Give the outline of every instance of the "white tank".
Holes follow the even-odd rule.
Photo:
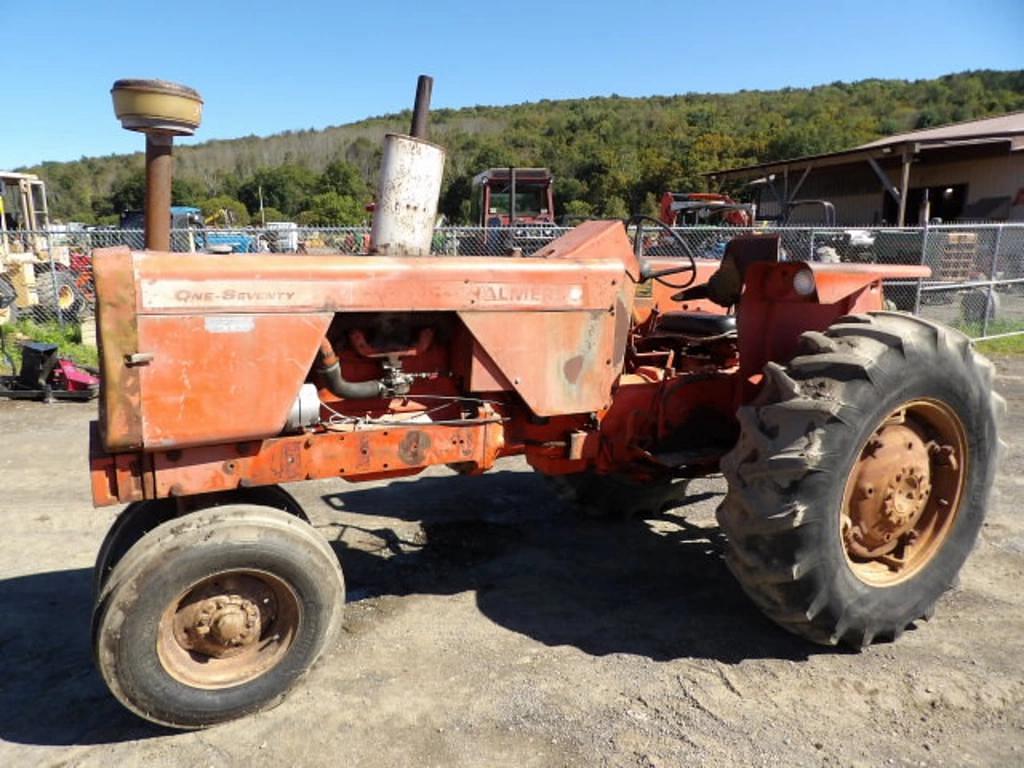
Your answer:
[[[426,256],[430,254],[445,160],[445,150],[438,145],[406,135],[388,134],[385,138],[379,184],[371,234],[371,252],[383,255]]]

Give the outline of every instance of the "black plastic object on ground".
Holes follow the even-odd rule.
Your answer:
[[[49,343],[27,342],[22,345],[22,359],[19,374],[0,377],[0,396],[15,399],[30,399],[50,402],[57,400],[87,401],[96,397],[98,393],[98,379],[73,363],[60,357],[58,345]],[[3,355],[13,369],[13,362],[8,354],[2,328],[0,328],[0,345]]]

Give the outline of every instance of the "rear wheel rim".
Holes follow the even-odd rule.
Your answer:
[[[840,533],[847,564],[859,580],[873,587],[890,587],[907,581],[931,562],[946,542],[963,503],[968,464],[966,431],[960,419],[948,405],[937,400],[925,398],[907,401],[888,415],[862,446],[846,484],[840,516]]]
[[[64,310],[69,310],[74,303],[75,299],[74,291],[68,285],[62,285],[57,292],[57,301],[59,309]]]
[[[293,644],[301,624],[301,604],[293,589],[281,579],[265,571],[249,570],[231,570],[212,575],[192,584],[167,606],[160,619],[157,635],[157,653],[164,670],[178,682],[197,688],[221,689],[239,685],[257,678],[274,668],[282,661]]]

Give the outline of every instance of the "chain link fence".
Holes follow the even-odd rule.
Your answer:
[[[885,294],[891,306],[959,328],[976,340],[1024,334],[1024,224],[962,226],[946,225],[923,228],[757,228],[691,227],[675,229],[675,237],[656,227],[646,226],[640,234],[645,253],[652,255],[720,259],[730,238],[751,232],[779,234],[784,259],[840,263],[926,265],[933,271],[930,279],[887,281]],[[60,343],[66,354],[86,365],[95,361],[94,291],[91,253],[99,248],[121,245],[142,249],[143,231],[101,228],[62,230],[56,228],[46,232],[7,232],[0,249],[0,325],[6,329],[8,351],[18,337]],[[173,230],[172,250],[180,252],[276,252],[296,255],[336,253],[365,254],[370,246],[368,227],[328,227],[304,228],[282,223],[262,228]],[[541,225],[498,228],[444,227],[436,229],[431,250],[439,256],[529,256],[572,228]]]

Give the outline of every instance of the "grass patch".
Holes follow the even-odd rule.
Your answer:
[[[976,348],[983,354],[1024,354],[1024,323],[1016,320],[994,320],[989,323],[987,329],[980,323],[966,323],[959,321],[952,326],[972,338],[980,337],[987,330],[987,335],[997,335],[1007,333],[1016,333],[1016,335],[1003,338],[980,341],[976,342]]]
[[[20,365],[20,343],[30,341],[57,344],[61,355],[80,364],[94,367],[98,365],[98,350],[82,344],[81,329],[77,323],[65,323],[63,329],[57,321],[40,323],[30,319],[23,319],[4,327],[8,354],[14,359],[16,365]],[[7,373],[13,373],[5,360],[0,359],[0,369],[4,369]]]
[[[997,339],[994,339],[976,342],[976,347],[981,354],[990,355],[996,354],[1001,355],[1024,355],[1024,334]]]

